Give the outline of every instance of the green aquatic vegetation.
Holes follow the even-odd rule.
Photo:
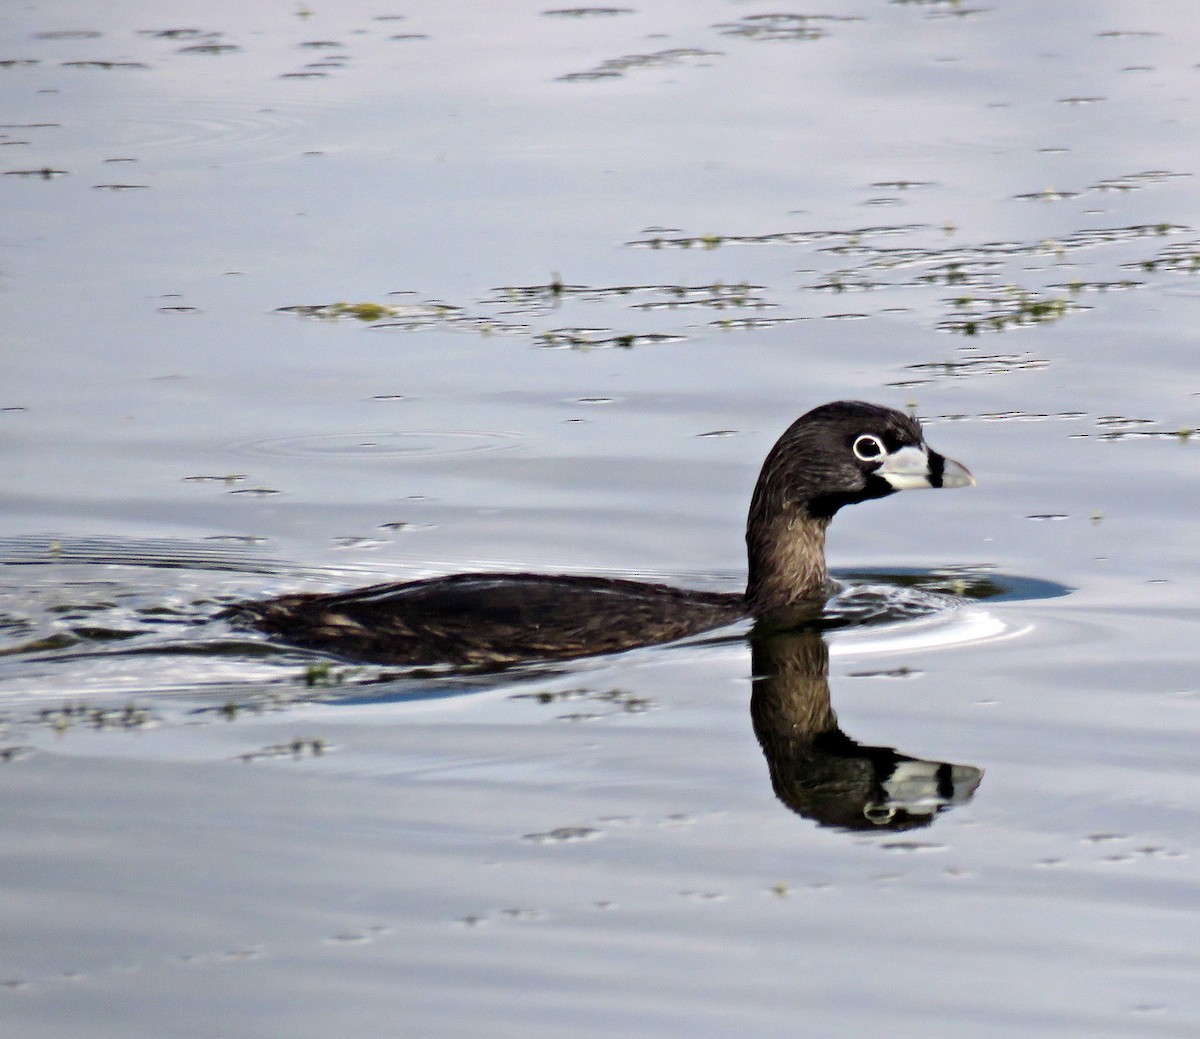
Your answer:
[[[542,705],[553,705],[580,701],[615,708],[615,711],[607,712],[578,711],[556,716],[562,721],[580,721],[603,717],[612,713],[642,713],[656,707],[656,701],[619,688],[596,690],[583,687],[527,693],[512,694],[509,698],[517,700],[530,700]]]
[[[1126,426],[1122,428],[1111,428],[1099,435],[1101,439],[1112,441],[1127,439],[1153,439],[1162,440],[1167,439],[1174,440],[1180,444],[1188,444],[1200,436],[1200,429],[1189,427],[1168,428],[1164,429],[1131,428],[1131,426]],[[1150,420],[1135,420],[1139,423],[1150,423]],[[1102,426],[1106,425],[1103,421],[1096,423]]]
[[[298,738],[288,741],[289,742],[268,745],[256,750],[243,753],[237,756],[238,760],[249,763],[259,760],[283,757],[290,757],[296,761],[306,757],[320,757],[329,749],[327,742],[321,738]]]
[[[1017,200],[1038,201],[1057,201],[1075,199],[1087,193],[1120,192],[1130,192],[1173,179],[1192,176],[1187,173],[1179,173],[1163,170],[1147,170],[1099,180],[1081,189],[1073,190],[1058,190],[1047,188],[1040,191],[1023,193],[1014,196]]]
[[[764,287],[744,281],[729,283],[721,282],[699,285],[669,284],[629,284],[606,286],[588,286],[554,281],[546,285],[518,286],[501,286],[492,290],[493,296],[483,301],[485,305],[514,307],[521,313],[544,313],[570,300],[599,304],[612,299],[633,300],[630,308],[642,310],[672,309],[684,306],[712,307],[769,306],[759,295]]]
[[[76,724],[86,724],[97,730],[119,729],[124,730],[141,729],[153,723],[156,718],[149,709],[130,702],[120,708],[68,702],[56,709],[45,708],[38,712],[35,721],[40,724],[47,726],[60,735]]]
[[[394,316],[394,310],[382,304],[367,302],[353,304],[339,304],[339,316],[345,315],[364,322],[374,322],[386,317]]]
[[[1076,253],[1127,246],[1140,239],[1173,236],[1189,230],[1181,225],[1163,222],[1116,227],[1091,228],[1031,242],[1011,241],[937,247],[887,244],[871,239],[856,242],[851,234],[820,249],[824,253],[855,258],[855,264],[828,272],[806,289],[842,292],[848,289],[903,290],[941,283],[958,291],[940,302],[949,312],[935,327],[967,336],[1053,322],[1088,308],[1078,298],[1084,293],[1135,288],[1141,283],[1129,278],[1075,278],[1069,282],[1016,286],[1001,281],[1018,274],[1023,280],[1043,268],[1029,263],[1028,258],[1053,257],[1053,268],[1079,262],[1071,259]],[[1139,261],[1140,266],[1169,267],[1200,270],[1200,242],[1168,246],[1153,261]],[[1129,176],[1135,183],[1173,175],[1158,171]]]
[[[779,13],[769,14],[747,15],[736,22],[718,24],[713,27],[723,35],[740,37],[758,41],[811,41],[818,40],[828,35],[829,29],[834,23],[859,21],[863,19],[852,16],[818,15]]]
[[[906,366],[907,370],[921,372],[933,376],[954,377],[1002,374],[1018,371],[1040,370],[1048,366],[1048,360],[1028,354],[991,354],[939,361],[917,363]]]
[[[300,680],[308,688],[335,688],[341,686],[356,676],[361,669],[347,666],[336,666],[328,661],[318,661],[307,664],[301,673]]]
[[[1087,292],[1103,292],[1129,290],[1142,286],[1144,282],[1131,279],[1119,279],[1108,281],[1086,281],[1077,278],[1070,282],[1051,284],[1049,288],[1067,291],[1074,295]]]
[[[784,324],[792,323],[807,319],[799,317],[772,317],[741,316],[737,317],[723,317],[710,323],[722,331],[739,330],[750,330],[773,327]]]
[[[277,308],[275,312],[328,321],[353,320],[377,327],[397,327],[416,329],[442,324],[463,324],[480,320],[467,317],[462,308],[438,301],[383,303],[368,301],[352,303],[342,301],[337,303],[292,305]]]
[[[1057,321],[1069,314],[1088,308],[1067,296],[1045,296],[1033,291],[1013,286],[1008,286],[998,292],[973,296],[959,296],[948,302],[953,312],[936,325],[941,330],[971,336],[986,332],[1000,332],[1019,327]]]
[[[556,78],[564,82],[598,80],[622,77],[628,72],[644,68],[681,64],[691,61],[718,57],[722,56],[721,52],[688,47],[689,48],[671,48],[646,54],[634,54],[606,60],[589,70],[562,75]]]
[[[653,333],[618,333],[604,329],[572,328],[559,328],[540,333],[534,336],[534,344],[547,348],[592,349],[610,347],[630,349],[638,345],[679,342],[687,338],[679,334]]]
[[[1038,273],[1088,262],[1072,259],[1079,252],[1128,246],[1142,238],[1174,236],[1190,230],[1181,225],[1163,222],[1085,229],[1030,241],[945,242],[942,234],[958,234],[954,224],[881,224],[847,228],[776,231],[758,234],[690,233],[657,225],[624,244],[629,248],[711,250],[737,245],[781,247],[805,252],[803,272],[816,274],[800,291],[832,293],[869,292],[885,296],[884,311],[913,309],[911,298],[897,299],[895,293],[944,285],[954,293],[933,303],[943,311],[933,319],[936,328],[969,337],[1055,321],[1086,309],[1082,295],[1138,286],[1132,278],[1077,277],[1048,284],[1029,283]],[[759,329],[819,316],[825,319],[865,318],[871,313],[857,311],[834,314],[761,314],[783,305],[766,297],[764,286],[736,280],[701,283],[637,283],[594,285],[569,282],[555,271],[544,283],[500,285],[470,307],[420,298],[411,291],[390,293],[387,300],[283,306],[278,311],[319,320],[361,322],[376,330],[416,331],[428,328],[445,328],[488,336],[520,335],[539,348],[631,348],[644,344],[680,341],[692,333],[691,327],[614,330],[623,323],[619,315],[605,313],[601,321],[561,319],[549,329],[535,320],[580,305],[623,305],[633,312],[664,314],[694,310],[729,311],[708,323],[723,331]],[[1175,244],[1142,265],[1200,270],[1200,242]],[[1117,183],[1137,186],[1176,174],[1150,171],[1095,183],[1095,190],[1118,190]],[[1007,284],[1017,277],[1024,285]]]
[[[664,232],[625,242],[628,247],[657,249],[670,248],[687,249],[699,247],[712,248],[727,244],[764,245],[799,245],[832,242],[848,251],[854,250],[865,242],[881,237],[907,234],[925,229],[925,225],[883,225],[844,230],[817,230],[773,232],[755,235],[710,233],[697,235]]]
[[[350,303],[340,302],[325,307],[324,312],[316,316],[331,318],[349,317],[364,322],[373,322],[381,320],[386,317],[394,317],[397,313],[396,309],[383,304],[371,302]]]
[[[311,663],[306,665],[301,676],[301,681],[308,687],[327,687],[341,684],[341,677],[334,669],[332,663],[325,661]]]
[[[1200,241],[1191,240],[1166,246],[1155,256],[1139,261],[1122,264],[1125,269],[1137,270],[1146,273],[1179,273],[1192,274],[1200,272]]]

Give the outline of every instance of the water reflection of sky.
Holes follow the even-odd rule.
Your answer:
[[[477,565],[618,571],[730,587],[741,577],[743,510],[763,452],[800,409],[842,395],[916,406],[936,446],[970,465],[980,482],[968,495],[905,495],[840,515],[829,544],[835,569],[966,567],[1071,586],[1065,598],[1009,601],[888,639],[835,633],[828,689],[842,729],[864,745],[987,770],[977,794],[912,841],[856,841],[798,820],[774,801],[747,714],[750,661],[744,644],[679,647],[464,697],[217,715],[225,702],[149,704],[154,726],[55,724],[62,697],[154,691],[152,664],[7,656],[0,697],[53,703],[52,716],[18,718],[33,751],[3,761],[5,828],[24,857],[8,875],[14,937],[3,998],[29,1034],[69,1036],[103,1019],[129,1034],[179,1033],[178,1015],[246,1024],[265,1007],[296,1036],[398,1019],[428,1033],[578,1034],[778,1032],[799,1007],[817,1032],[928,1034],[987,1023],[996,1035],[1183,1034],[1198,1013],[1193,988],[1195,805],[1195,300],[1198,17],[1190,3],[831,3],[802,23],[744,3],[680,1],[606,15],[548,14],[541,4],[231,5],[59,4],[13,9],[0,29],[0,341],[0,521],[5,533],[123,539],[148,550],[164,539],[249,538],[275,572],[141,571],[130,557],[4,567],[5,638],[27,614],[52,627],[85,597],[107,622],[166,604],[189,620],[215,597]],[[190,658],[158,681],[297,686],[274,666]],[[376,322],[309,310],[340,302],[393,307]],[[291,740],[319,736],[329,752],[290,755]]]

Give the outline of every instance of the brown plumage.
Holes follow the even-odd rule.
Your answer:
[[[783,434],[764,462],[751,503],[746,528],[749,574],[746,594],[693,591],[666,585],[596,577],[523,574],[464,574],[405,583],[383,584],[341,593],[292,595],[234,606],[225,614],[290,643],[352,660],[410,665],[446,664],[466,668],[493,668],[531,660],[563,660],[673,641],[753,616],[764,621],[825,598],[829,587],[823,548],[826,528],[839,507],[913,487],[965,486],[973,481],[966,469],[925,447],[919,424],[909,416],[885,407],[852,401],[824,405],[803,415]]]
[[[530,660],[562,660],[671,641],[732,623],[747,615],[742,594],[691,591],[665,585],[597,577],[524,574],[462,574],[400,584],[384,584],[333,595],[296,594],[234,607],[238,615],[284,641],[355,660],[418,665],[447,664],[463,668],[490,669]]]

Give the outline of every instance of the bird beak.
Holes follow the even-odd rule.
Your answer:
[[[896,490],[928,488],[953,488],[973,486],[976,482],[966,467],[925,446],[910,446],[900,449],[887,456],[876,472]]]

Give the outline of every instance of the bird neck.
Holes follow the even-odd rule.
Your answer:
[[[768,518],[757,517],[748,526],[746,537],[748,553],[748,580],[746,598],[752,613],[759,617],[803,603],[824,600],[827,596],[828,575],[825,560],[825,534],[830,520],[811,516],[802,507],[795,506]]]

